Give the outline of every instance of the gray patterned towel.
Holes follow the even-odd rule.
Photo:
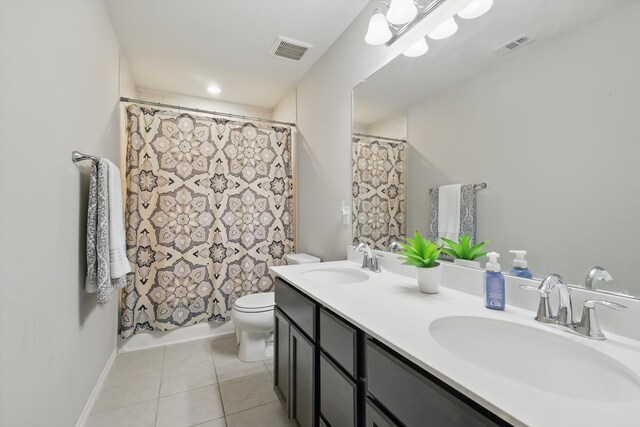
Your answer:
[[[85,283],[85,290],[90,293],[97,293],[98,302],[105,303],[110,302],[112,290],[125,286],[125,276],[111,279],[110,266],[109,233],[109,199],[108,176],[108,162],[102,159],[98,164],[92,163],[90,182],[87,225],[87,275]]]
[[[469,235],[471,239],[471,244],[475,244],[476,238],[476,227],[477,223],[476,214],[476,191],[473,184],[465,184],[461,186],[460,209],[460,232],[459,236]],[[436,241],[439,239],[438,227],[439,197],[439,187],[432,188],[430,207],[429,236],[431,240]]]

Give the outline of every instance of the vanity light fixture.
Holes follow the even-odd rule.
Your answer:
[[[207,91],[211,94],[217,94],[221,93],[221,89],[219,87],[215,86],[209,86],[207,89]]]
[[[365,36],[365,41],[371,45],[380,45],[385,43],[391,39],[392,35],[387,20],[385,16],[380,8],[376,8],[370,20],[367,32]]]
[[[428,34],[428,37],[434,40],[439,40],[447,38],[451,36],[456,33],[458,29],[458,25],[453,17],[444,22],[439,25],[438,27]]]
[[[414,26],[424,18],[430,14],[447,0],[390,0],[390,4],[384,1],[378,1],[381,5],[375,9],[369,23],[365,39],[366,43],[373,45],[379,45],[384,44],[390,46]],[[387,9],[386,17],[383,11],[383,6]]]
[[[463,10],[458,13],[458,17],[465,19],[473,19],[483,15],[491,8],[493,4],[493,0],[474,0],[466,6]]]
[[[402,25],[407,23],[413,20],[418,14],[418,10],[414,1],[415,0],[391,0],[388,11],[386,15],[386,18],[389,23],[395,25]]]
[[[424,54],[429,50],[428,46],[424,37],[422,37],[408,48],[408,49],[403,52],[403,55],[410,57],[416,57],[420,56]]]

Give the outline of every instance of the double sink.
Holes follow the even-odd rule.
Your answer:
[[[624,364],[601,352],[546,327],[535,324],[532,317],[531,326],[509,321],[509,313],[504,313],[504,320],[477,316],[450,316],[440,317],[431,321],[426,330],[436,342],[451,354],[477,367],[509,380],[549,393],[576,399],[606,402],[619,402],[640,401],[640,378]],[[314,268],[302,273],[300,277],[313,282],[339,284],[361,284],[370,279],[370,273],[357,268],[327,266]]]

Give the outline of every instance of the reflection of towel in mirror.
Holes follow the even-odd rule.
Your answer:
[[[87,275],[85,285],[85,291],[92,293],[97,293],[99,303],[106,303],[110,300],[112,290],[125,286],[125,275],[131,271],[126,255],[121,191],[119,179],[119,170],[114,164],[102,158],[98,164],[93,163],[91,173],[88,206],[87,231]]]
[[[438,239],[445,238],[456,241],[459,239],[460,225],[460,208],[461,190],[462,184],[454,184],[439,187],[438,199]]]
[[[476,192],[473,184],[454,184],[434,188],[431,193],[429,232],[429,236],[431,240],[436,241],[443,237],[458,241],[460,236],[469,234],[471,238],[471,243],[475,245],[476,235]]]

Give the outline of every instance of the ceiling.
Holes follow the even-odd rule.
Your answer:
[[[343,32],[367,4],[367,0],[203,0],[139,1],[104,0],[138,89],[209,98],[272,109]],[[298,63],[275,58],[267,54],[279,34],[314,45]],[[217,95],[209,95],[206,88],[211,85],[219,86],[223,91]]]
[[[496,0],[487,14],[473,20],[457,19],[460,30],[450,38],[436,41],[427,39],[430,49],[424,56],[411,58],[400,55],[354,89],[354,122],[362,126],[368,126],[407,110],[431,96],[492,66],[497,65],[551,40],[596,20],[634,2],[630,0]],[[503,57],[492,50],[523,34],[533,37],[537,40]]]

